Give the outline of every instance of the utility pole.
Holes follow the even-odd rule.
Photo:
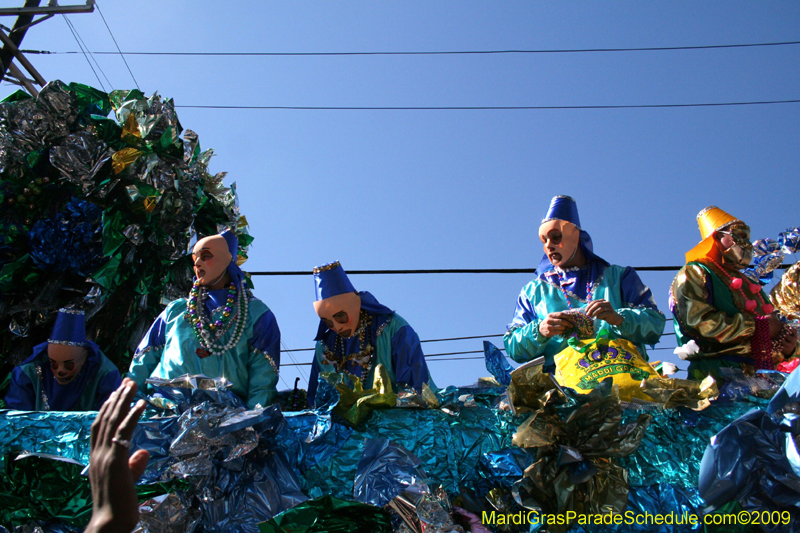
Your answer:
[[[56,14],[75,13],[89,13],[94,11],[94,0],[87,0],[85,5],[58,6],[57,0],[49,0],[48,5],[40,8],[40,0],[25,0],[24,6],[20,8],[0,8],[0,16],[18,16],[14,26],[8,35],[0,28],[0,40],[3,44],[0,54],[0,82],[8,76],[8,81],[21,85],[35,97],[39,94],[33,84],[35,83],[42,87],[46,84],[45,80],[22,53],[19,48],[28,28],[52,17]],[[28,73],[33,79],[26,77],[19,67],[13,64],[14,58]],[[37,20],[34,20],[34,15],[45,15]]]

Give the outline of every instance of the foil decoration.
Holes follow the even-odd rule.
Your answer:
[[[545,510],[561,503],[583,513],[591,505],[656,514],[673,510],[700,513],[704,505],[696,489],[701,460],[711,437],[754,407],[767,408],[767,400],[749,394],[734,401],[722,396],[700,412],[682,407],[645,411],[614,402],[612,389],[591,400],[568,389],[560,389],[533,365],[512,376],[518,415],[495,408],[504,393],[501,387],[446,388],[437,398],[448,409],[376,409],[355,428],[337,419],[333,412],[341,398],[335,386],[321,380],[316,408],[283,415],[277,406],[247,411],[224,384],[197,375],[157,384],[132,440],[134,449],[143,448],[151,452],[151,461],[137,489],[149,506],[162,505],[164,514],[190,523],[189,516],[199,516],[195,530],[257,531],[257,523],[267,520],[275,528],[306,527],[336,519],[343,530],[358,531],[358,518],[369,519],[376,512],[392,530],[458,531],[473,526],[460,510],[480,518],[482,511],[509,512]],[[25,413],[0,411],[0,447],[9,451],[28,450],[70,457],[84,464],[88,461],[89,428],[96,413]],[[781,432],[790,438],[800,425],[800,402],[794,399],[800,378],[788,378],[775,398],[772,413]],[[421,476],[411,490],[398,493],[382,508],[358,503],[350,516],[333,504],[316,505],[323,496],[352,500],[358,484],[362,493],[384,500],[408,485],[409,471]],[[511,445],[524,432],[526,441],[544,444],[526,449]],[[9,492],[29,495],[28,485],[15,481]],[[539,396],[521,394],[525,385],[539,389]],[[63,524],[76,527],[62,510]],[[541,482],[550,492],[543,495],[536,485]],[[519,379],[526,375],[534,379],[529,385]],[[575,524],[573,531],[588,531]],[[643,417],[650,419],[644,430]]]
[[[732,401],[722,398],[712,403],[710,407],[699,412],[681,408],[675,409],[666,409],[650,413],[651,419],[640,446],[630,456],[618,458],[618,463],[627,470],[630,486],[648,486],[664,482],[677,487],[696,487],[699,474],[699,466],[711,437],[742,415],[756,407],[765,406],[768,401],[749,395],[746,400]],[[638,416],[638,411],[626,411],[623,417],[623,425]]]
[[[753,410],[736,420],[712,438],[701,463],[698,484],[700,497],[713,509],[733,500],[737,501],[745,511],[788,512],[791,516],[790,523],[768,523],[762,528],[767,531],[800,531],[800,509],[796,506],[800,498],[800,458],[794,438],[800,433],[796,424],[790,424],[794,415],[790,415],[788,427],[792,431],[786,431],[780,422],[763,410]]]
[[[651,416],[647,414],[639,414],[635,420],[622,425],[623,412],[617,390],[609,378],[588,394],[582,395],[568,389],[571,401],[560,406],[554,405],[531,414],[519,427],[513,438],[514,445],[527,448],[537,448],[536,461],[525,469],[523,478],[515,484],[512,492],[517,503],[527,509],[547,513],[558,514],[573,511],[579,514],[622,513],[626,507],[628,490],[627,471],[612,458],[628,456],[635,452],[644,436]],[[547,402],[552,398],[546,390],[540,403]],[[553,529],[565,531],[567,524]]]
[[[329,496],[322,497],[310,500],[282,513],[266,522],[259,524],[260,533],[392,533],[392,528],[390,516],[380,508],[358,502],[347,501]]]
[[[141,519],[132,533],[193,533],[199,524],[200,516],[199,509],[192,508],[190,504],[185,497],[177,493],[169,493],[148,500],[141,504],[139,511]]]
[[[21,321],[17,316],[13,316],[9,322],[8,328],[10,332],[14,335],[18,337],[28,337],[29,326],[27,321]]]
[[[64,211],[57,214],[51,219],[40,219],[34,224],[29,233],[30,256],[34,264],[40,269],[58,272],[66,272],[86,276],[90,275],[103,261],[101,239],[102,230],[100,209],[91,203],[72,198],[66,206]]]
[[[413,387],[401,386],[396,394],[397,398],[395,407],[404,408],[439,408],[439,401],[436,395],[427,383],[423,383],[421,391],[416,391]]]
[[[87,331],[120,368],[127,367],[144,323],[151,323],[168,301],[187,294],[192,282],[184,274],[188,241],[195,230],[210,233],[220,224],[238,229],[242,252],[253,240],[241,225],[235,187],[224,184],[225,173],[210,173],[209,164],[213,151],[201,151],[195,132],[185,141],[195,155],[184,160],[184,140],[180,137],[182,129],[172,101],[156,95],[148,98],[138,91],[119,91],[110,95],[87,86],[54,81],[47,85],[36,99],[17,93],[0,102],[0,198],[5,210],[0,226],[0,292],[4,304],[14,307],[24,301],[36,317],[44,310],[73,304],[82,299],[87,306]],[[67,207],[75,194],[94,209],[102,205],[102,235],[87,230]],[[30,344],[12,342],[12,333],[6,331],[10,318],[6,313],[0,320],[2,360],[14,364],[29,356]],[[42,288],[59,279],[71,289],[46,298]],[[68,265],[58,253],[74,242],[78,249]],[[52,324],[19,324],[37,337]],[[88,297],[95,288],[103,288],[102,297]],[[91,243],[80,240],[91,234]]]
[[[800,320],[800,262],[793,265],[784,272],[779,283],[774,286],[770,293],[770,300],[777,310],[785,317],[790,320]]]
[[[571,401],[555,380],[551,374],[543,372],[542,361],[533,361],[523,364],[511,373],[511,383],[508,387],[508,397],[513,414],[531,412],[536,412],[548,406]]]
[[[800,227],[788,228],[783,232],[779,233],[778,240],[782,250],[786,254],[796,254],[800,249]]]
[[[423,492],[405,491],[390,502],[385,508],[397,514],[402,522],[394,531],[401,533],[464,533],[464,529],[458,525],[454,524],[451,514],[452,508],[446,493],[439,488],[433,493],[427,491]]]
[[[0,496],[4,502],[0,509],[0,523],[11,527],[22,526],[34,520],[43,523],[68,519],[76,526],[85,527],[90,518],[92,507],[91,489],[87,479],[79,477],[83,466],[73,462],[44,457],[30,456],[17,460],[11,460],[11,454],[6,454],[3,459],[3,467],[0,471]]]
[[[488,341],[483,341],[485,362],[486,368],[499,384],[507,387],[511,382],[511,373],[512,369],[501,350]]]
[[[382,507],[402,492],[406,491],[419,493],[427,492],[426,475],[420,468],[421,461],[402,446],[387,439],[373,438],[366,442],[357,469],[353,496],[355,500]]]
[[[641,385],[643,392],[666,408],[685,407],[695,410],[701,410],[710,406],[712,401],[719,397],[719,390],[713,377],[709,375],[701,382],[671,378],[651,378],[642,380]]]
[[[112,157],[113,151],[101,140],[89,132],[81,131],[68,134],[60,145],[54,147],[50,152],[50,163],[61,172],[61,179],[78,186],[85,197],[89,196],[99,187],[95,179],[101,169]],[[105,197],[113,186],[118,180],[105,184],[101,197]]]
[[[335,386],[339,394],[339,400],[333,412],[352,425],[356,426],[376,409],[395,407],[397,400],[397,396],[394,392],[385,365],[379,364],[375,368],[373,381],[375,388],[364,390],[361,381],[357,379],[351,379],[349,375],[334,373],[321,373],[320,377]]]
[[[744,270],[744,274],[750,278],[757,279],[763,284],[769,283],[773,276],[772,271],[781,264],[784,255],[780,243],[768,238],[758,240],[753,242],[753,265]]]

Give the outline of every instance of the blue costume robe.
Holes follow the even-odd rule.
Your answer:
[[[237,344],[224,354],[201,357],[196,352],[201,347],[191,326],[185,319],[188,300],[183,298],[170,303],[155,321],[137,349],[128,376],[136,382],[140,390],[145,390],[145,380],[151,377],[171,379],[187,374],[202,374],[214,378],[224,377],[232,383],[232,391],[244,399],[250,410],[259,404],[265,407],[275,401],[280,361],[280,332],[274,315],[264,303],[255,298],[250,298],[245,328]],[[211,315],[212,321],[221,318],[228,294],[228,289],[210,290],[204,304],[206,313]],[[224,345],[235,334],[232,326],[215,344]]]
[[[525,362],[544,355],[546,371],[554,369],[554,356],[568,346],[566,338],[559,336],[547,338],[539,332],[539,323],[549,313],[568,310],[567,297],[561,288],[569,295],[569,301],[574,309],[586,307],[591,300],[587,300],[587,285],[592,286],[592,300],[606,299],[623,318],[621,326],[613,326],[602,320],[594,320],[595,331],[605,328],[610,333],[609,338],[623,338],[636,344],[641,355],[647,360],[645,345],[655,345],[663,332],[666,318],[657,308],[650,289],[644,285],[633,268],[611,265],[583,247],[587,262],[586,266],[559,271],[543,262],[538,271],[538,276],[523,288],[517,302],[516,311],[504,337],[504,342],[508,355],[517,362]]]
[[[29,411],[85,411],[98,410],[113,391],[121,385],[121,376],[115,365],[106,357],[95,343],[89,341],[86,346],[87,358],[82,368],[72,381],[65,385],[58,384],[52,372],[47,352],[48,342],[34,346],[33,354],[12,371],[11,385],[5,400],[8,408]]]
[[[361,309],[368,314],[371,319],[370,329],[366,333],[365,342],[375,348],[367,367],[368,372],[363,384],[365,390],[373,387],[375,369],[379,363],[385,366],[395,391],[398,385],[410,386],[419,391],[424,383],[428,383],[430,387],[435,387],[431,379],[418,336],[411,326],[399,315],[381,304],[368,292],[360,291]],[[307,393],[309,405],[313,406],[318,384],[319,372],[334,372],[339,371],[334,364],[325,363],[330,356],[337,361],[344,361],[343,370],[359,378],[363,378],[364,368],[347,356],[360,353],[362,347],[357,333],[350,338],[342,338],[320,321],[315,352]],[[359,329],[364,325],[360,322]],[[338,336],[341,340],[337,343]]]

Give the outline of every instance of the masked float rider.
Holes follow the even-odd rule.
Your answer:
[[[31,411],[83,411],[98,410],[108,397],[121,384],[121,377],[117,368],[103,353],[95,343],[85,338],[85,316],[83,311],[72,309],[61,309],[58,313],[51,335],[47,342],[35,346],[32,355],[13,370],[10,389],[5,399],[7,406],[12,409]]]
[[[675,318],[674,325],[679,347],[676,352],[681,358],[691,361],[688,369],[690,378],[700,380],[711,373],[717,380],[726,378],[719,372],[722,367],[737,368],[749,373],[759,369],[773,369],[775,363],[798,353],[796,331],[777,317],[758,280],[750,278],[740,271],[750,265],[753,249],[750,240],[750,228],[743,222],[715,206],[709,206],[696,215],[702,241],[686,254],[686,264],[674,278],[670,293],[670,307]]]
[[[348,373],[360,380],[365,390],[373,387],[375,367],[382,363],[387,370],[394,390],[400,385],[412,387],[419,391],[425,382],[434,388],[418,336],[411,326],[398,314],[381,304],[368,292],[355,290],[339,261],[314,268],[314,277],[316,293],[315,310],[320,319],[315,352],[308,389],[308,403],[313,407],[320,372]]]
[[[246,289],[244,274],[236,263],[238,242],[234,232],[226,231],[220,234],[203,238],[195,244],[192,254],[194,265],[195,280],[188,299],[184,298],[171,302],[155,321],[137,349],[128,375],[145,391],[145,380],[151,377],[170,379],[186,374],[201,374],[214,378],[226,378],[232,385],[232,391],[242,398],[250,408],[269,405],[275,400],[280,361],[280,332],[274,315],[264,303],[257,299]]]
[[[525,362],[544,355],[544,371],[551,372],[555,369],[554,356],[568,346],[568,334],[576,325],[574,311],[579,310],[593,322],[594,331],[608,330],[610,339],[622,338],[634,343],[642,356],[647,360],[645,345],[657,343],[662,333],[666,319],[658,309],[649,288],[644,285],[633,268],[611,265],[593,253],[592,238],[581,227],[575,200],[568,196],[555,196],[537,232],[544,249],[544,255],[536,271],[537,277],[525,286],[518,297],[516,311],[504,337],[504,342],[508,355],[518,362]]]

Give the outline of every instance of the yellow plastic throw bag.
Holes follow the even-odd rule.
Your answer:
[[[610,339],[602,338],[602,332],[597,339],[584,340],[570,339],[570,345],[555,356],[556,370],[556,378],[561,385],[572,388],[580,393],[587,394],[603,380],[610,377],[619,388],[619,398],[627,402],[634,398],[650,401],[655,401],[641,390],[641,380],[653,377],[660,377],[638,352],[634,344],[624,339]]]

